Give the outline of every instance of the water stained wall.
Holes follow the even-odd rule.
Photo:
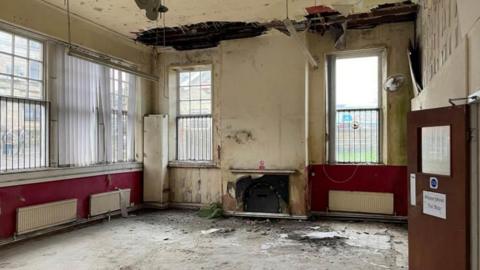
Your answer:
[[[309,194],[307,176],[304,168],[309,164],[321,164],[326,162],[325,147],[326,90],[324,58],[326,54],[337,51],[334,47],[334,39],[328,35],[308,34],[302,35],[315,58],[319,60],[320,66],[317,70],[309,67],[302,53],[292,39],[280,32],[272,31],[266,35],[254,38],[226,41],[215,49],[162,53],[158,59],[159,75],[168,74],[171,67],[182,65],[213,64],[214,103],[213,108],[215,132],[214,139],[215,161],[213,166],[199,168],[171,167],[170,180],[177,183],[173,197],[174,202],[195,203],[206,203],[205,196],[182,198],[183,189],[194,186],[200,194],[206,194],[204,185],[221,193],[215,196],[207,195],[214,201],[222,202],[226,210],[237,210],[234,185],[239,176],[231,172],[231,168],[254,169],[263,164],[268,169],[292,169],[297,171],[290,178],[290,208],[292,214],[307,214],[309,207]],[[409,72],[406,54],[409,40],[413,38],[413,22],[382,25],[369,30],[349,30],[347,37],[347,50],[375,48],[386,48],[386,75],[405,74]],[[411,85],[409,81],[399,91],[384,95],[385,141],[384,151],[386,164],[405,165],[405,138],[406,114],[410,109]],[[170,113],[171,125],[175,124],[175,112],[170,108],[175,107],[175,91],[166,79],[160,86],[155,99],[157,112]],[[173,137],[170,145],[176,145]],[[170,159],[176,158],[173,151]]]
[[[213,69],[213,101],[215,163],[208,167],[190,168],[173,165],[170,171],[170,178],[173,183],[172,197],[174,202],[195,203],[207,203],[204,199],[206,192],[201,192],[199,197],[181,195],[192,187],[202,191],[203,186],[210,186],[212,190],[222,191],[216,196],[211,196],[212,201],[225,201],[226,210],[235,210],[236,204],[230,204],[227,188],[230,182],[237,180],[237,176],[231,173],[230,168],[257,168],[262,160],[268,169],[294,169],[298,171],[292,178],[290,192],[292,213],[300,214],[305,213],[306,178],[304,174],[305,165],[304,152],[305,147],[304,118],[305,60],[293,40],[281,33],[271,33],[262,37],[224,42],[220,47],[214,49],[185,52],[162,53],[159,59],[159,74],[171,74],[171,67],[200,64],[211,64]],[[169,113],[171,126],[175,124],[175,88],[167,81],[161,82],[156,99],[158,112]],[[172,149],[169,159],[174,160],[175,153]],[[169,146],[175,146],[173,134]]]

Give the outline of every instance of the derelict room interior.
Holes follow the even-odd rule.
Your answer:
[[[480,187],[479,183],[480,59],[480,1],[474,0],[111,0],[1,0],[0,5],[0,269],[340,269],[480,270]]]

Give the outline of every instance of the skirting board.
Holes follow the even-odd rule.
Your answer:
[[[332,219],[343,220],[350,220],[373,221],[388,222],[397,223],[408,223],[408,217],[398,216],[383,215],[367,214],[358,213],[342,212],[318,212],[314,211],[311,212],[312,216],[321,217]]]
[[[308,216],[304,215],[293,215],[277,213],[268,213],[248,212],[242,212],[228,211],[224,211],[225,216],[244,217],[264,218],[283,219],[306,220],[308,219]]]
[[[170,208],[170,203],[162,203],[148,202],[144,202],[143,207],[143,208],[147,209],[151,209],[166,210]]]
[[[224,211],[225,216],[240,217],[244,217],[267,218],[284,219],[307,220],[308,216],[304,216],[275,213],[268,213],[246,212]],[[168,209],[191,210],[198,210],[203,207],[207,206],[210,204],[188,203],[169,203],[167,207],[162,209]],[[149,203],[144,205],[145,208],[149,208],[160,209],[154,204]]]
[[[169,203],[167,209],[171,209],[190,210],[197,210],[201,209],[201,208],[209,205],[210,204],[192,203]]]

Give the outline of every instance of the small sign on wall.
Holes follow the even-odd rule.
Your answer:
[[[446,195],[444,194],[426,191],[423,191],[423,212],[424,214],[444,219],[446,219]]]
[[[430,177],[430,188],[432,189],[436,189],[434,190],[438,189],[439,183],[437,178],[435,177]]]

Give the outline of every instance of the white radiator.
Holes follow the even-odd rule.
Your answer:
[[[90,216],[95,216],[119,210],[121,210],[122,202],[122,197],[126,200],[123,203],[125,208],[130,205],[130,197],[131,189],[123,189],[125,190],[108,192],[96,194],[90,196]],[[123,192],[123,196],[121,196],[120,192]]]
[[[386,214],[390,215],[394,214],[394,194],[390,193],[361,192],[342,191],[329,191],[329,211],[353,212],[377,214]]]
[[[77,220],[77,199],[69,199],[71,200],[66,200],[20,208],[17,209],[17,234],[23,234],[71,222]]]

